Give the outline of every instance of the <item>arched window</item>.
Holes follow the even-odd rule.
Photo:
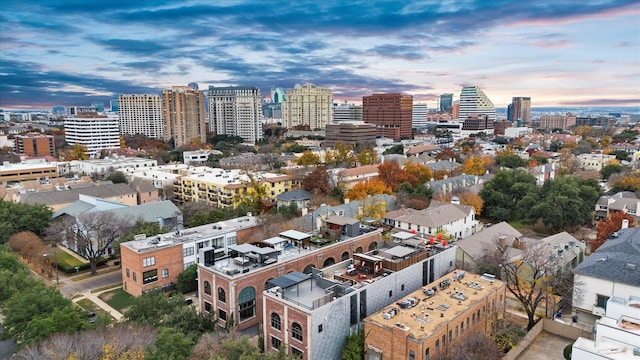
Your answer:
[[[245,287],[240,293],[238,298],[240,321],[243,321],[255,317],[255,312],[256,304],[255,297],[256,299],[255,290],[253,287]]]
[[[226,301],[226,294],[225,290],[221,287],[219,287],[218,290],[218,300],[221,302],[225,303]]]
[[[302,341],[303,341],[303,333],[302,328],[300,324],[294,322],[293,324],[292,322],[292,337],[297,340]]]
[[[278,330],[281,330],[281,321],[280,316],[276,313],[272,313],[271,316],[271,327]]]
[[[206,281],[204,281],[204,293],[208,295],[211,295],[211,286],[210,282]]]

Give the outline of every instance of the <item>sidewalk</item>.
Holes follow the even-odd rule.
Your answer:
[[[74,298],[72,301],[75,303],[83,299],[88,299],[99,307],[103,310],[109,313],[116,321],[120,321],[123,317],[123,314],[114,309],[109,305],[105,302],[100,299],[99,295],[105,292],[113,290],[114,289],[107,289],[96,293],[92,293],[88,291],[80,293],[78,297]]]

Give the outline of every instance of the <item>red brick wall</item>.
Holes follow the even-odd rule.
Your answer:
[[[179,244],[139,253],[130,249],[125,246],[121,246],[121,256],[123,287],[125,291],[134,296],[139,296],[145,290],[163,286],[172,282],[177,283],[178,274],[183,271],[182,245]],[[147,284],[143,284],[143,272],[157,269],[158,280]],[[155,265],[151,266],[143,267],[143,259],[151,256],[155,256]],[[168,269],[169,273],[167,278],[162,278],[162,269]],[[135,271],[136,279],[134,282],[133,275]],[[127,276],[127,270],[129,270],[129,276]]]

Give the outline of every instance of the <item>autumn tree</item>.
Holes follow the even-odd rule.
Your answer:
[[[312,192],[317,189],[325,195],[331,192],[330,178],[326,168],[323,166],[317,166],[314,170],[305,176],[302,181],[302,188],[308,191]]]
[[[436,154],[435,157],[436,160],[451,160],[456,161],[460,158],[460,154],[451,147],[446,147]]]
[[[417,183],[425,183],[430,181],[433,176],[432,172],[430,168],[424,165],[415,163],[409,160],[403,167],[404,171],[413,176],[417,179]]]
[[[361,200],[365,198],[369,195],[388,194],[392,194],[392,189],[386,183],[379,179],[373,178],[356,184],[345,194],[345,198],[353,200]]]
[[[367,146],[359,151],[356,157],[360,166],[362,166],[374,164],[378,162],[378,155],[373,146]]]
[[[24,231],[13,235],[9,240],[9,245],[12,249],[14,251],[18,253],[30,263],[32,262],[41,263],[43,255],[46,251],[46,247],[41,238],[32,232],[28,231]]]
[[[483,206],[483,199],[479,195],[469,192],[463,192],[458,195],[461,204],[471,206],[474,208],[476,214],[481,214]]]
[[[596,238],[590,242],[590,252],[592,253],[596,251],[603,243],[607,241],[611,234],[621,229],[623,220],[628,220],[628,226],[633,227],[635,223],[635,220],[632,215],[630,215],[622,211],[617,211],[611,213],[606,219],[598,221],[596,225]]]
[[[302,155],[295,160],[296,164],[302,166],[312,166],[320,164],[320,156],[314,153],[310,150],[305,150]]]
[[[400,167],[398,163],[394,161],[386,162],[378,165],[378,179],[379,179],[388,186],[389,186],[394,192],[401,183],[407,182],[415,186],[418,181],[416,177],[408,173]]]
[[[463,165],[463,172],[467,174],[478,175],[480,176],[485,174],[486,170],[485,163],[481,157],[477,156],[471,156],[466,159]]]
[[[354,157],[353,150],[354,152],[354,147],[343,142],[337,141],[339,142],[335,142],[333,149],[333,159],[336,165],[343,166],[348,166],[354,161]]]
[[[614,191],[629,191],[637,193],[635,194],[640,194],[640,170],[636,170],[633,172],[624,174],[616,175],[610,177],[609,183],[611,187]]]
[[[365,219],[373,219],[377,221],[382,220],[382,219],[386,213],[386,203],[384,198],[373,196],[367,197],[362,201],[358,211],[358,213],[355,217],[360,220]]]

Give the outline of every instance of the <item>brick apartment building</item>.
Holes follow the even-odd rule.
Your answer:
[[[31,134],[17,135],[14,137],[16,153],[34,156],[56,156],[55,141],[52,135],[45,135],[38,133],[29,133]]]
[[[506,284],[491,276],[471,274],[460,271],[455,271],[427,286],[412,293],[404,299],[406,305],[393,304],[368,317],[364,321],[365,344],[366,360],[396,360],[405,359],[428,360],[448,351],[467,334],[477,331],[489,335],[492,330],[488,323],[489,314],[503,310],[506,299]]]

